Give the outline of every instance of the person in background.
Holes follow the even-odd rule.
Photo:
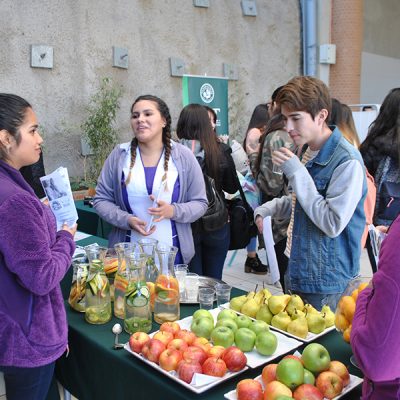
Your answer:
[[[354,121],[351,110],[349,106],[340,102],[340,101],[332,97],[332,112],[330,116],[330,124],[337,126],[342,134],[351,144],[357,148],[360,146],[360,142],[355,126]]]
[[[260,232],[263,228],[263,218],[267,216],[286,218],[290,217],[285,254],[290,258],[286,276],[286,289],[295,292],[319,310],[326,303],[334,310],[340,297],[351,280],[359,274],[361,249],[360,242],[365,223],[363,204],[366,193],[365,174],[361,154],[342,135],[338,129],[331,130],[327,122],[331,107],[331,100],[328,88],[322,81],[313,77],[301,76],[292,79],[282,88],[276,99],[285,121],[285,128],[296,146],[308,146],[301,160],[288,148],[282,147],[273,152],[272,162],[282,168],[292,190],[291,196],[282,196],[266,203],[255,210],[255,220]]]
[[[182,143],[190,149],[196,157],[205,174],[214,179],[216,188],[223,196],[222,191],[233,194],[239,189],[239,185],[234,164],[231,155],[230,147],[218,141],[210,123],[206,109],[202,106],[197,104],[190,104],[182,109],[178,120],[176,132]],[[195,248],[195,254],[189,265],[189,271],[221,280],[223,268],[229,245],[230,233],[228,220],[221,221],[222,227],[212,232],[204,232],[200,221],[195,222],[192,229]]]
[[[204,106],[208,113],[209,119],[213,130],[215,134],[217,134],[216,130],[217,120],[217,115],[214,109],[208,106]]]
[[[131,142],[117,145],[106,160],[98,180],[94,200],[94,207],[99,215],[113,226],[109,239],[109,248],[118,242],[129,241],[136,241],[144,237],[150,237],[177,247],[178,252],[174,263],[189,263],[195,253],[190,224],[199,218],[206,212],[208,205],[202,172],[193,154],[185,147],[171,140],[171,119],[168,107],[160,98],[150,95],[145,95],[137,98],[131,106],[131,125],[134,135]]]
[[[27,183],[31,186],[38,198],[43,199],[46,195],[40,180],[41,177],[45,176],[45,170],[43,160],[43,153],[41,153],[39,161],[29,166],[21,167],[20,171]]]
[[[0,370],[4,375],[7,399],[12,400],[28,399],[33,400],[44,400],[47,395],[53,375],[55,362],[67,349],[67,323],[60,283],[71,264],[71,259],[75,249],[74,236],[77,226],[69,227],[65,225],[57,233],[55,218],[50,208],[40,202],[32,189],[21,175],[20,169],[38,162],[41,152],[42,139],[38,131],[38,123],[37,118],[30,104],[19,96],[1,93],[0,98],[0,322]]]
[[[390,226],[387,237],[383,241],[379,255],[379,270],[374,274],[369,286],[358,295],[352,326],[350,340],[352,349],[358,365],[364,376],[362,395],[362,400],[394,400],[399,398],[400,388],[400,348],[398,344],[398,333],[400,329],[400,287],[399,283],[400,269],[400,261],[398,249],[400,238],[400,216]]]
[[[373,218],[373,223],[380,230],[384,232],[387,228],[397,216],[399,211],[400,183],[400,170],[399,166],[400,152],[400,88],[393,88],[385,98],[380,108],[378,116],[371,124],[366,138],[360,146],[360,150],[366,167],[375,180],[377,191],[375,210]],[[376,271],[376,265],[374,255],[369,241],[367,241],[367,248],[370,261],[374,272]],[[387,183],[397,188],[397,196],[389,196],[384,189]]]

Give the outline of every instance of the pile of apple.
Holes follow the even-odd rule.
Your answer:
[[[243,352],[236,347],[232,346],[226,349],[221,346],[213,346],[207,339],[198,337],[192,332],[181,328],[177,322],[165,322],[160,326],[160,330],[151,338],[149,335],[143,332],[137,332],[131,335],[129,341],[129,346],[133,352],[140,353],[148,360],[157,364],[165,371],[176,371],[180,379],[190,384],[195,373],[200,373],[217,377],[223,377],[228,371],[235,372],[242,370],[247,365],[247,358]]]
[[[272,295],[267,289],[263,289],[257,292],[250,292],[246,295],[233,298],[230,302],[230,308],[248,316],[265,322],[279,329],[301,338],[306,338],[309,332],[316,334],[322,333],[325,329],[334,325],[335,315],[328,305],[323,306],[320,312],[316,310],[313,306],[304,303],[300,296],[294,294]]]
[[[360,284],[357,288],[352,291],[351,294],[342,296],[338,303],[338,304],[335,316],[335,325],[338,330],[343,333],[343,338],[346,342],[350,343],[350,338],[352,323],[355,311],[356,306],[356,302],[359,294],[363,290],[368,286],[368,281]]]
[[[287,399],[306,400],[313,400],[332,399],[340,394],[350,381],[350,376],[346,366],[339,361],[331,361],[329,353],[325,347],[317,343],[313,343],[306,346],[300,358],[291,354],[285,357],[277,364],[269,364],[263,368],[261,377],[262,385],[258,380],[248,379],[242,380],[237,384],[236,391],[238,400],[283,400]]]
[[[260,355],[271,356],[276,350],[278,343],[276,335],[270,331],[267,323],[263,321],[252,320],[245,315],[238,315],[235,311],[228,309],[222,310],[217,316],[217,321],[214,327],[214,317],[208,310],[200,309],[195,312],[192,317],[191,330],[199,337],[205,338],[212,341],[214,345],[220,346],[227,348],[234,345],[244,352],[250,352],[255,348]]]

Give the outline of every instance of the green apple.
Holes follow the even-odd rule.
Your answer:
[[[225,326],[219,326],[215,328],[214,328],[211,333],[211,339],[215,347],[216,346],[222,346],[226,348],[233,345],[234,339],[234,335],[233,331],[229,328]]]
[[[248,328],[251,323],[252,320],[249,317],[245,315],[239,315],[236,320],[236,325],[237,323],[238,328]]]
[[[255,345],[257,352],[263,355],[268,356],[272,355],[276,350],[277,348],[278,342],[277,338],[275,334],[269,331],[265,331],[258,334],[256,338]]]
[[[315,376],[309,371],[310,370],[304,369],[304,383],[307,384],[315,385]]]
[[[225,326],[229,328],[234,332],[238,329],[238,327],[235,321],[229,318],[225,318],[218,321],[217,322],[216,327],[221,326]]]
[[[224,309],[218,314],[217,319],[218,321],[222,319],[228,318],[233,320],[236,321],[237,317],[237,316],[236,312],[230,309]]]
[[[190,328],[193,333],[198,337],[203,337],[207,339],[211,339],[210,338],[211,333],[214,328],[214,323],[213,319],[212,321],[208,318],[197,318],[192,321],[191,328]]]
[[[253,320],[248,327],[250,329],[258,335],[260,333],[269,331],[269,327],[267,323],[265,321],[257,320]]]
[[[317,374],[321,372],[329,369],[330,361],[330,356],[328,350],[323,346],[317,343],[311,343],[304,348],[301,358],[305,368],[314,374]]]
[[[244,352],[248,352],[253,350],[255,343],[256,339],[256,335],[253,331],[248,328],[239,328],[235,333],[235,343],[238,348]]]
[[[192,318],[193,320],[201,318],[207,318],[214,322],[214,319],[210,311],[203,309],[199,309],[193,314]]]
[[[304,380],[304,368],[301,362],[292,358],[283,358],[278,364],[276,371],[277,380],[289,387],[292,391],[302,384],[303,384]]]

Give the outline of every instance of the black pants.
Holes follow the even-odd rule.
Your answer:
[[[371,244],[370,240],[370,236],[368,234],[366,242],[366,247],[368,255],[372,270],[373,273],[377,272],[377,267],[374,255]]]
[[[288,261],[289,261],[288,257],[284,254],[284,252],[286,248],[286,243],[287,239],[286,238],[276,243],[274,247],[277,259],[278,266],[280,275],[280,282],[284,293],[285,291],[285,287],[284,278],[288,265]]]

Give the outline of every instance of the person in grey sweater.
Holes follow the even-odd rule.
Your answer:
[[[277,101],[285,118],[285,128],[297,146],[308,146],[301,160],[287,148],[281,148],[273,153],[273,162],[281,167],[288,180],[291,191],[290,195],[274,199],[257,208],[254,213],[257,226],[262,233],[263,217],[283,218],[290,217],[287,245],[285,254],[290,258],[287,274],[287,288],[299,294],[307,301],[318,308],[325,304],[335,307],[343,291],[351,280],[359,274],[360,243],[365,221],[363,205],[366,192],[365,172],[361,156],[357,149],[345,140],[338,128],[325,124],[332,106],[328,89],[323,82],[315,78],[302,76],[293,79],[287,83],[278,95]]]

